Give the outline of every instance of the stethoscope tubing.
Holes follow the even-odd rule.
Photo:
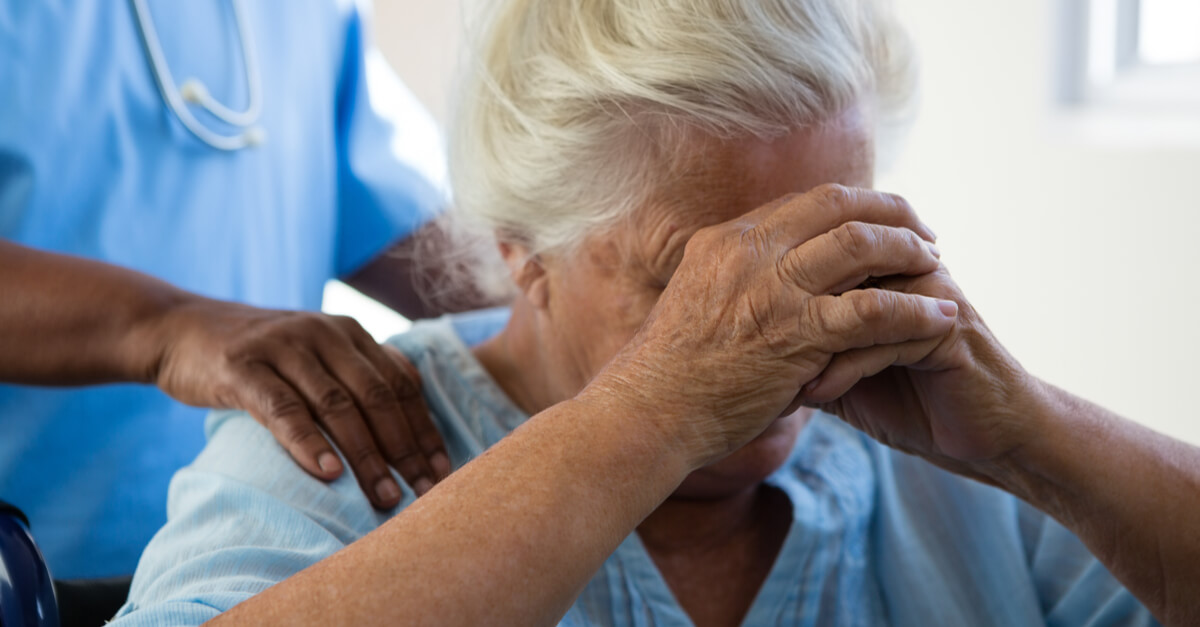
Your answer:
[[[255,125],[261,116],[262,100],[262,81],[255,47],[241,0],[230,0],[234,12],[244,66],[248,98],[247,108],[242,112],[233,111],[212,97],[203,83],[196,79],[186,80],[181,88],[177,85],[167,62],[151,15],[145,0],[130,0],[147,57],[158,88],[167,106],[186,129],[203,142],[218,150],[235,151],[261,144],[265,139],[263,130]],[[242,131],[232,135],[223,135],[209,129],[194,116],[188,106],[188,101],[195,103],[217,118],[233,126],[242,127]]]

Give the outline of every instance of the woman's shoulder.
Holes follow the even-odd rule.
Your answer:
[[[484,451],[528,419],[528,415],[516,407],[473,354],[472,347],[499,332],[508,319],[508,309],[494,309],[446,316],[435,320],[417,322],[408,332],[390,338],[386,344],[398,350],[416,367],[421,378],[422,394],[434,421],[446,444],[453,465],[456,469]]]
[[[507,308],[501,307],[446,315],[439,318],[419,321],[413,324],[409,330],[391,337],[384,343],[399,350],[407,356],[413,358],[426,354],[439,352],[456,353],[469,352],[472,347],[489,339],[498,333],[508,321],[511,311]]]
[[[419,371],[423,395],[432,419],[446,445],[455,469],[480,454],[527,418],[511,404],[473,355],[460,332],[477,339],[502,327],[508,313],[502,309],[417,322],[408,332],[390,338],[386,343],[400,351]],[[355,513],[354,518],[363,525],[376,526],[391,513],[376,512],[364,497],[341,451],[334,447],[347,471],[332,483],[319,480],[300,468],[266,428],[244,411],[219,411],[210,412],[204,427],[208,443],[194,462],[179,474],[195,484],[199,478],[235,482],[305,509],[313,502],[324,507],[334,504],[341,513]],[[412,498],[409,486],[393,471],[404,493],[401,508]]]
[[[210,498],[217,493],[238,493],[243,506],[253,510],[257,504],[269,502],[284,504],[326,527],[343,542],[348,544],[377,527],[416,497],[393,470],[393,475],[400,483],[405,496],[396,508],[385,513],[374,509],[358,484],[345,457],[334,447],[347,471],[335,480],[327,482],[310,475],[297,464],[267,429],[245,411],[213,411],[207,419],[205,427],[208,443],[191,465],[180,471],[172,481],[168,505],[169,509],[190,507],[191,501]]]
[[[372,531],[417,499],[413,491],[394,470],[392,474],[403,491],[401,502],[390,511],[376,511],[360,488],[343,455],[344,474],[328,483],[306,473],[266,429],[244,411],[214,411],[206,420],[207,445],[196,459],[173,478],[168,497],[168,521],[143,553],[127,605],[121,611],[122,618],[133,623],[157,624],[166,619],[200,623],[330,555]],[[455,319],[444,319],[416,324],[411,331],[390,340],[421,370],[423,392],[455,466],[460,466],[484,448],[483,425],[493,425],[492,431],[502,430],[494,415],[507,414],[484,380],[486,376],[455,329]],[[478,334],[501,321],[496,314],[467,320]]]

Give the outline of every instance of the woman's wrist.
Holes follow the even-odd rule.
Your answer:
[[[1024,394],[1014,404],[1011,420],[1018,423],[1017,429],[1023,433],[1019,444],[1004,455],[982,463],[979,469],[981,473],[1012,494],[1061,519],[1067,506],[1063,501],[1068,495],[1076,492],[1079,471],[1091,467],[1100,460],[1094,454],[1105,447],[1098,441],[1105,437],[1105,417],[1096,415],[1081,408],[1082,401],[1030,375]]]
[[[636,434],[635,440],[649,448],[648,453],[660,459],[663,470],[672,475],[678,475],[679,481],[692,471],[704,465],[711,456],[712,444],[701,435],[702,430],[696,423],[697,415],[682,409],[681,405],[669,401],[670,394],[656,394],[651,390],[652,380],[643,380],[638,374],[622,372],[615,364],[601,373],[573,400],[587,413],[625,422],[627,428]]]

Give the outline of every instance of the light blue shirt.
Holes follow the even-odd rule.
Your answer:
[[[831,416],[818,414],[802,433],[788,462],[767,480],[790,498],[794,521],[774,565],[745,620],[746,625],[1036,626],[1128,626],[1157,624],[1065,528],[1001,491],[947,473],[922,461],[884,448]],[[385,523],[415,499],[407,486],[402,504],[391,512],[375,512],[350,476],[325,485],[300,470],[264,429],[243,413],[222,412],[208,418],[209,446],[172,481],[168,524],[155,536],[139,564],[130,597],[114,625],[196,625],[330,555]],[[462,466],[526,420],[474,358],[460,337],[478,339],[501,324],[503,317],[429,321],[390,341],[420,369],[426,399],[456,468]],[[606,561],[561,622],[567,626],[686,626],[691,624],[634,533]]]
[[[262,77],[264,146],[232,153],[217,151],[193,137],[166,107],[143,49],[130,1],[0,0],[0,236],[29,246],[99,259],[139,270],[200,294],[273,308],[319,310],[325,281],[350,274],[435,214],[443,204],[444,163],[440,136],[433,121],[392,75],[366,36],[363,12],[353,0],[290,0],[286,2],[243,2]],[[25,510],[56,577],[83,577],[131,573],[143,546],[165,520],[166,489],[172,473],[194,458],[203,445],[203,410],[184,407],[149,387],[119,386],[69,391],[0,385],[0,495]],[[237,111],[246,105],[245,69],[230,1],[148,0],[149,9],[175,82],[198,76],[217,100]],[[234,130],[195,108],[203,124],[226,135]]]

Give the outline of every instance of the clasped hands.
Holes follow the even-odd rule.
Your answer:
[[[1031,409],[1040,387],[999,344],[941,264],[934,235],[902,197],[832,185],[776,201],[732,221],[703,229],[690,239],[678,270],[638,335],[583,393],[626,398],[641,415],[657,415],[693,468],[712,462],[751,440],[776,418],[806,405],[824,408],[883,443],[923,457],[950,470],[992,482],[982,469],[994,467],[1037,433]]]
[[[718,459],[758,435],[773,419],[805,405],[823,408],[887,445],[916,454],[953,471],[991,481],[979,468],[992,467],[1034,435],[1039,386],[997,342],[940,262],[934,234],[901,197],[873,191],[828,185],[778,200],[731,221],[699,230],[688,242],[682,262],[640,332],[580,395],[602,395],[643,415],[655,415],[694,468]],[[399,501],[400,493],[386,467],[393,466],[421,494],[450,472],[444,447],[422,401],[417,371],[396,352],[378,345],[351,319],[316,314],[267,311],[200,299],[172,308],[145,337],[153,348],[146,378],[177,399],[194,405],[245,409],[268,428],[303,468],[326,480],[344,471],[319,425],[338,444],[371,502],[386,509]]]

